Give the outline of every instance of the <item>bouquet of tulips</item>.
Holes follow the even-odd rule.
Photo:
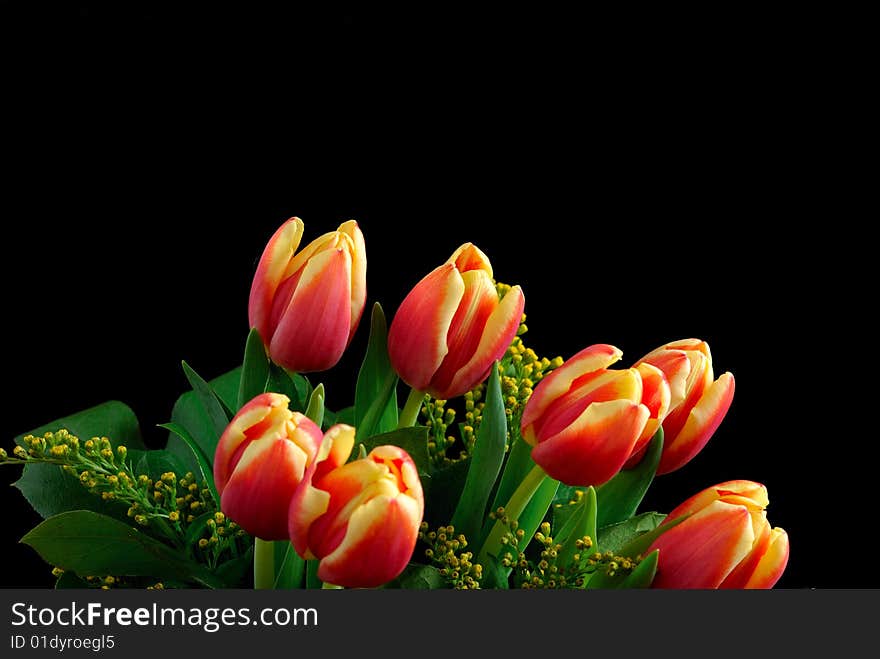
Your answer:
[[[721,483],[695,494],[667,515],[638,509],[655,476],[678,470],[703,448],[727,413],[735,390],[730,372],[715,379],[709,345],[694,338],[667,343],[625,368],[614,368],[623,353],[611,344],[590,345],[569,359],[540,357],[522,341],[526,331],[523,290],[496,281],[487,255],[468,242],[414,285],[388,325],[380,304],[372,305],[368,346],[357,379],[353,405],[341,407],[306,375],[334,368],[354,336],[367,302],[365,241],[353,220],[301,247],[305,224],[295,217],[282,225],[268,243],[255,273],[249,300],[250,329],[241,366],[208,382],[183,362],[192,390],[180,396],[171,413],[167,446],[158,450],[145,447],[134,412],[115,400],[67,417],[18,437],[13,451],[0,450],[0,464],[25,464],[17,487],[44,520],[22,539],[53,567],[58,587],[361,588],[770,588],[785,570],[789,549],[787,534],[766,520],[767,488],[746,480]],[[400,380],[410,389],[401,408],[397,397]]]

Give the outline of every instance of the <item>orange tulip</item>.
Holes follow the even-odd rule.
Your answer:
[[[688,339],[667,344],[651,352],[636,363],[637,368],[647,363],[663,370],[671,389],[671,399],[668,414],[663,422],[664,436],[664,446],[657,474],[663,474],[679,469],[699,453],[717,429],[727,412],[732,402],[735,386],[733,374],[726,372],[715,381],[713,372],[711,354],[707,343],[697,339]]]
[[[771,527],[766,517],[767,491],[763,485],[750,481],[741,480],[725,482],[704,490],[681,504],[668,515],[667,522],[689,514],[687,519],[664,533],[651,545],[646,554],[659,549],[658,568],[652,586],[656,588],[697,589],[734,588],[771,588],[780,578],[786,566],[789,554],[788,536],[783,529]]]
[[[306,372],[327,370],[338,362],[356,330],[366,302],[366,259],[363,235],[355,221],[344,222],[337,230],[319,237],[297,253],[304,229],[303,222],[298,218],[290,218],[273,236],[264,250],[252,284],[249,303],[249,319],[251,326],[257,329],[273,361],[291,371]]]
[[[539,383],[525,406],[521,421],[521,433],[524,440],[534,447],[531,456],[551,477],[571,485],[600,485],[614,476],[634,451],[647,442],[656,430],[667,409],[670,395],[666,379],[660,370],[649,365],[623,370],[615,370],[607,368],[620,359],[623,353],[613,345],[599,344],[587,348],[575,355]]]
[[[257,396],[240,409],[221,436],[215,452],[214,465],[214,481],[221,498],[221,510],[248,533],[264,540],[287,540],[287,517],[290,501],[308,466],[315,457],[323,435],[315,423],[303,415],[288,409],[289,399],[282,394],[265,393]]]
[[[395,446],[377,446],[364,458],[345,464],[354,444],[355,428],[340,424],[328,429],[317,459],[310,467],[290,503],[289,520],[289,536],[297,552],[305,558],[320,559],[317,576],[324,582],[347,587],[376,587],[394,579],[403,571],[413,554],[424,509],[423,491],[415,464],[404,450]]]
[[[388,346],[391,363],[402,379],[415,390],[427,392],[438,398],[446,399],[461,395],[472,389],[487,377],[492,364],[503,356],[516,334],[524,307],[524,299],[520,286],[515,286],[500,300],[492,279],[493,271],[487,256],[473,244],[467,243],[457,249],[445,264],[435,269],[420,281],[405,298],[395,316],[389,331]]]

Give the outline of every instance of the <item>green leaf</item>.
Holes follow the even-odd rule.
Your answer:
[[[460,498],[469,469],[470,457],[442,469],[428,473],[420,473],[424,491],[425,505],[424,519],[433,527],[448,524],[454,512],[456,504]],[[425,438],[427,438],[427,428],[423,428]],[[474,544],[473,539],[469,539],[470,544]],[[427,456],[427,447],[424,452]]]
[[[322,427],[324,412],[324,406],[325,392],[323,384],[319,383],[312,393],[309,400],[308,405],[306,409],[305,416],[315,422],[318,427]]]
[[[275,541],[275,562],[277,571],[273,589],[297,589],[302,588],[307,561],[299,556],[289,541]]]
[[[616,476],[597,489],[598,503],[598,523],[600,527],[626,520],[634,515],[652,482],[659,464],[663,446],[663,431],[661,426],[657,431],[648,446],[642,460],[632,469],[620,471]]]
[[[196,441],[189,433],[187,429],[175,423],[168,423],[158,425],[172,432],[176,435],[191,449],[192,453],[196,460],[198,471],[207,483],[215,503],[219,506],[219,497],[214,480],[212,463],[213,453],[211,459],[206,455]]]
[[[66,571],[58,577],[54,587],[56,589],[80,589],[87,588],[88,586],[87,582],[79,577],[75,573]]]
[[[370,334],[366,353],[356,382],[354,424],[357,429],[357,439],[365,438],[394,430],[398,422],[398,411],[396,389],[398,377],[390,362],[387,345],[387,322],[381,306],[377,301],[372,309]]]
[[[345,424],[355,426],[354,406],[350,406],[340,410],[334,414],[325,409],[325,416],[323,428],[326,429],[335,424]]]
[[[367,452],[378,446],[385,445],[393,445],[404,449],[414,461],[420,474],[430,472],[430,459],[427,446],[428,428],[421,426],[404,428],[377,435],[357,441],[363,444]]]
[[[154,481],[160,479],[162,474],[170,471],[180,475],[186,473],[186,469],[178,456],[164,449],[144,451],[129,452],[129,456],[134,463],[134,473],[138,475],[144,474],[149,476]],[[135,463],[134,460],[135,456],[139,457]]]
[[[236,410],[240,409],[249,401],[266,390],[269,378],[269,360],[262,340],[256,328],[252,328],[247,337],[239,388],[238,392]]]
[[[318,578],[317,574],[320,561],[318,560],[306,560],[306,589],[322,589],[323,582]]]
[[[253,584],[253,546],[251,546],[243,555],[237,558],[231,559],[218,566],[214,573],[216,578],[223,583],[225,588],[252,588]]]
[[[188,524],[184,538],[184,545],[189,551],[197,544],[198,540],[204,536],[207,528],[207,521],[214,518],[214,513],[210,512],[205,512],[195,518],[192,522]]]
[[[480,584],[481,589],[509,589],[509,574],[511,570],[501,565],[500,559],[488,554],[482,559],[483,575]]]
[[[506,416],[501,391],[500,377],[496,362],[492,368],[488,383],[485,404],[482,414],[482,419],[471,456],[471,463],[462,493],[452,519],[452,525],[468,538],[476,538],[480,532],[486,512],[486,508],[504,459],[507,434]]]
[[[46,562],[64,569],[87,575],[145,576],[176,579],[198,583],[211,587],[223,587],[222,583],[202,566],[188,561],[178,552],[122,522],[90,511],[81,510],[62,513],[44,521],[22,538],[22,542],[34,548]]]
[[[232,417],[228,408],[205,380],[192,369],[186,362],[182,361],[182,368],[199,401],[211,422],[215,433],[219,437],[225,429]]]
[[[523,529],[524,535],[520,550],[526,546],[531,541],[545,517],[560,483],[547,475],[542,482],[520,516],[518,522],[518,528]]]
[[[25,466],[21,478],[14,484],[38,514],[45,518],[71,510],[86,509],[125,519],[127,506],[114,501],[105,501],[85,489],[76,477],[65,473],[59,466],[50,464],[30,464]],[[107,436],[113,446],[123,445],[132,450],[145,449],[136,416],[128,406],[118,401],[109,401],[102,404],[62,418],[15,437],[16,443],[22,445],[24,435],[40,436],[47,432],[54,432],[61,429],[66,429],[84,441],[96,436]]]
[[[511,447],[496,494],[493,501],[492,510],[505,505],[510,499],[516,489],[534,465],[530,455],[532,447],[520,438],[516,438]]]
[[[604,570],[598,571],[592,575],[587,584],[587,589],[625,589],[646,588],[650,586],[656,573],[659,551],[655,551],[643,559],[631,573],[620,571],[610,576]]]
[[[441,589],[446,587],[446,583],[444,578],[436,567],[418,564],[414,563],[410,563],[397,578],[385,584],[382,588],[391,589],[420,590]]]
[[[598,531],[597,543],[602,552],[611,551],[617,553],[628,543],[642,534],[656,529],[665,519],[666,515],[654,512],[647,512],[622,522],[602,527]]]
[[[633,557],[644,554],[649,548],[652,543],[663,534],[681,523],[691,515],[687,514],[679,517],[673,520],[639,535],[631,539],[618,550],[619,555]]]
[[[213,424],[200,402],[197,394],[190,390],[179,397],[173,408],[170,421],[186,429],[205,455],[212,460],[220,434],[216,432]],[[241,377],[241,368],[236,368],[210,381],[210,386],[216,395],[228,405],[236,403]],[[195,472],[200,468],[188,445],[173,432],[169,434],[166,448],[180,458],[188,470]]]
[[[305,376],[297,373],[290,373],[270,361],[268,380],[266,391],[285,394],[291,400],[290,409],[295,411],[304,412],[313,391],[311,384]]]
[[[597,519],[597,501],[596,492],[593,487],[588,487],[585,494],[579,503],[575,506],[576,510],[575,514],[570,517],[567,523],[558,530],[554,529],[554,539],[557,543],[561,543],[562,547],[559,553],[558,563],[564,567],[572,562],[574,554],[577,552],[576,541],[588,535],[594,542],[593,546],[586,556],[596,551],[597,541],[596,523]]]

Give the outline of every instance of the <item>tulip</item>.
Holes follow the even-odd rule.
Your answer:
[[[649,365],[621,370],[608,369],[623,356],[618,348],[604,343],[586,348],[567,361],[539,383],[525,406],[521,420],[521,433],[524,440],[532,446],[531,458],[552,477],[570,485],[600,485],[614,476],[637,448],[644,445],[654,433],[667,410],[670,394],[666,379],[660,370]]]
[[[698,339],[687,339],[667,344],[648,354],[636,363],[637,367],[646,364],[653,365],[663,371],[670,385],[671,397],[668,414],[663,422],[664,445],[657,473],[664,474],[681,468],[701,451],[722,421],[732,402],[735,387],[733,374],[727,372],[714,380],[711,355],[708,344]]]
[[[423,491],[415,464],[404,450],[395,446],[377,446],[364,458],[345,464],[354,444],[355,428],[340,424],[328,430],[318,455],[290,503],[289,534],[294,548],[303,558],[320,559],[317,575],[323,582],[346,587],[376,587],[396,578],[410,561],[416,543],[424,509]]]
[[[486,255],[470,242],[457,249],[447,261],[427,275],[411,290],[398,309],[389,331],[388,346],[391,363],[400,376],[414,391],[430,393],[434,397],[444,399],[453,398],[471,390],[488,376],[492,364],[503,356],[517,332],[524,308],[524,298],[520,286],[515,286],[500,300],[494,283],[492,267]]]
[[[651,545],[646,554],[659,549],[657,573],[652,585],[656,588],[697,589],[734,588],[771,588],[780,578],[787,564],[789,553],[788,537],[784,530],[771,527],[766,517],[767,491],[763,485],[750,481],[740,480],[725,482],[702,491],[681,504],[668,515],[664,524],[686,515],[691,516],[664,533]]]
[[[252,536],[266,540],[283,540],[288,538],[287,517],[290,501],[308,466],[314,459],[322,440],[322,433],[315,423],[303,415],[288,409],[289,399],[282,394],[265,393],[257,396],[241,408],[221,435],[216,449],[214,463],[214,479],[220,498],[221,510]]]
[[[366,260],[363,236],[355,220],[344,222],[337,230],[318,237],[297,254],[304,229],[303,221],[294,217],[279,228],[267,245],[259,262],[250,293],[249,308],[249,324],[258,330],[272,360],[289,371],[306,372],[327,370],[338,362],[357,329],[366,301]]]

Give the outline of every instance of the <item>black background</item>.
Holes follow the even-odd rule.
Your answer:
[[[853,381],[852,354],[861,354],[852,312],[860,310],[859,239],[846,224],[849,213],[830,206],[815,90],[803,84],[815,69],[807,49],[769,38],[765,28],[707,20],[702,30],[658,30],[653,17],[370,15],[342,10],[313,19],[235,14],[167,15],[136,3],[123,12],[90,5],[27,12],[15,3],[2,3],[6,62],[2,194],[5,341],[3,429],[7,451],[15,434],[114,397],[136,410],[148,443],[163,441],[154,424],[167,421],[173,401],[187,386],[178,364],[183,358],[209,378],[241,363],[251,276],[266,240],[285,218],[300,216],[310,238],[357,218],[367,239],[369,301],[381,301],[389,317],[411,286],[462,242],[473,241],[491,257],[497,279],[524,287],[529,330],[525,341],[541,355],[567,357],[589,344],[606,341],[623,349],[626,364],[666,341],[694,336],[710,342],[717,372],[733,371],[738,386],[730,414],[705,450],[682,470],[656,480],[645,506],[666,511],[700,488],[735,477],[762,481],[770,490],[769,520],[789,531],[793,555],[780,587],[866,587],[880,582],[845,559],[867,504],[860,499],[875,454],[866,396]],[[39,520],[15,489],[2,487],[4,586],[49,586],[49,569],[18,539]],[[364,324],[337,369],[317,377],[327,383],[329,407],[348,406],[368,332]],[[17,468],[2,469],[2,484],[15,481]]]

